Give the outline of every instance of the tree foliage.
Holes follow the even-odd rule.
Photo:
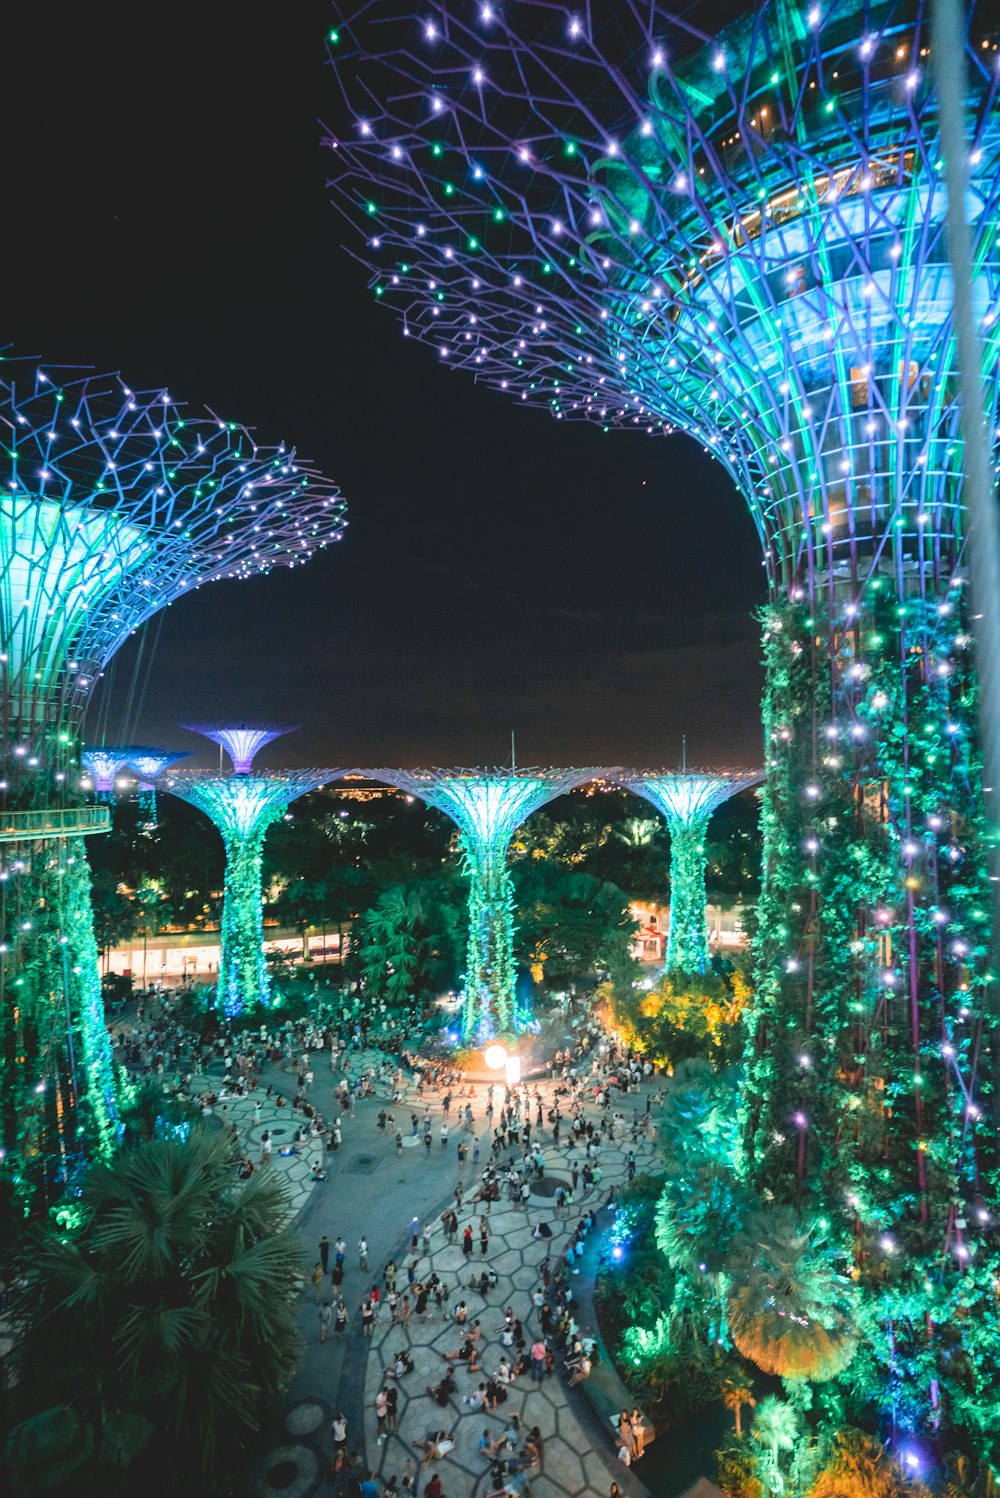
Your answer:
[[[69,1232],[41,1236],[25,1267],[27,1328],[18,1356],[15,1426],[8,1433],[6,1456],[19,1494],[173,1492],[181,1482],[202,1490],[227,1468],[262,1420],[266,1405],[293,1371],[298,1343],[293,1298],[299,1285],[300,1253],[282,1189],[274,1177],[259,1172],[243,1185],[236,1180],[225,1137],[196,1129],[186,1141],[157,1139],[87,1171]]]

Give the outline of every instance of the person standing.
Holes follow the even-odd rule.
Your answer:
[[[481,1250],[481,1255],[484,1259],[488,1253],[489,1237],[489,1230],[485,1218],[481,1216],[479,1224],[479,1234]]]
[[[317,1304],[321,1301],[324,1276],[321,1264],[317,1262],[311,1274],[310,1278],[313,1291]]]
[[[368,1246],[366,1237],[362,1234],[358,1244],[359,1268],[363,1271],[367,1273],[369,1268],[368,1255]]]
[[[347,1421],[343,1413],[338,1411],[331,1422],[331,1431],[334,1452],[342,1452],[346,1451],[347,1431]]]
[[[333,1309],[328,1301],[323,1301],[319,1311],[319,1324],[320,1330],[319,1339],[322,1344],[327,1341],[331,1324],[333,1320]]]
[[[343,1334],[346,1330],[348,1321],[348,1313],[346,1305],[342,1298],[337,1301],[335,1320],[335,1331],[338,1336]]]
[[[377,1428],[377,1444],[381,1446],[386,1436],[386,1422],[388,1406],[387,1392],[385,1387],[382,1387],[375,1396],[374,1406]]]
[[[330,1242],[327,1235],[323,1234],[319,1244],[320,1261],[322,1266],[323,1274],[326,1275],[329,1271]]]
[[[471,1225],[467,1225],[464,1231],[463,1238],[463,1252],[466,1257],[471,1257],[473,1250],[473,1231]]]

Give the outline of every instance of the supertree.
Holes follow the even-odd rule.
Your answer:
[[[135,746],[106,747],[83,746],[80,753],[81,767],[92,780],[94,794],[98,800],[114,800],[117,778],[122,770],[128,767],[132,756],[143,751]]]
[[[551,0],[425,8],[401,18],[392,0],[365,0],[332,27],[328,49],[351,119],[329,137],[337,198],[358,225],[375,295],[401,312],[405,333],[431,342],[441,359],[562,419],[694,436],[734,479],[757,525],[771,597],[763,611],[765,766],[763,880],[745,1097],[749,1172],[760,1189],[836,1223],[863,1287],[870,1390],[897,1421],[933,1430],[952,1417],[986,1429],[996,1253],[993,1206],[982,1200],[995,1165],[994,1006],[989,996],[989,904],[969,610],[954,309],[956,293],[946,242],[946,191],[926,0],[771,0],[716,38],[651,3],[565,9]],[[1000,323],[996,318],[1000,127],[995,9],[970,3],[957,30],[963,55],[968,158],[948,165],[968,177],[972,304],[982,342],[982,398],[990,432],[996,432]]]
[[[651,803],[667,821],[670,834],[670,921],[665,966],[667,973],[705,973],[710,966],[705,889],[706,856],[704,842],[712,813],[728,799],[762,780],[762,773],[751,771],[714,771],[683,770],[675,772],[629,771],[617,778],[617,783]]]
[[[126,766],[138,775],[138,790],[140,807],[147,815],[147,825],[155,826],[157,822],[157,810],[155,778],[182,760],[189,757],[189,751],[169,751],[152,748],[142,748],[131,753]]]
[[[94,684],[120,645],[158,610],[210,580],[251,577],[276,566],[299,565],[343,531],[343,505],[334,486],[284,448],[262,448],[242,426],[179,406],[163,389],[139,394],[114,376],[81,375],[9,360],[0,372],[0,420],[5,431],[3,497],[0,507],[0,651],[2,706],[0,737],[5,855],[0,877],[0,1128],[6,1151],[45,1160],[58,1149],[67,1162],[85,1145],[99,1151],[111,1147],[116,1129],[115,1083],[103,1007],[83,834],[107,829],[107,811],[83,805],[79,765],[80,722]]]
[[[200,724],[183,724],[188,730],[203,735],[224,748],[230,757],[235,775],[249,774],[256,756],[261,749],[278,737],[294,731],[294,726],[241,724],[220,726]]]
[[[214,823],[224,842],[226,859],[217,992],[219,1009],[230,1018],[258,1005],[268,1005],[271,991],[263,947],[263,908],[261,884],[262,853],[267,829],[282,817],[291,801],[336,779],[343,770],[294,769],[255,775],[245,772],[226,775],[190,770],[164,774],[159,781],[160,787],[198,807]]]
[[[464,868],[469,877],[469,918],[462,1036],[479,1042],[516,1029],[520,1020],[515,1007],[514,897],[506,856],[514,833],[530,815],[550,801],[605,772],[598,770],[488,768],[402,770],[382,768],[362,772],[374,779],[397,786],[446,814],[457,825]]]

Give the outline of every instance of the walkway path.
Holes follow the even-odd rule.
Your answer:
[[[393,1113],[408,1142],[401,1155],[375,1122],[386,1098],[364,1099],[343,1122],[343,1145],[327,1162],[330,1179],[315,1186],[308,1180],[312,1151],[296,1158],[281,1158],[278,1148],[292,1137],[299,1115],[263,1100],[260,1125],[253,1124],[254,1100],[230,1100],[227,1114],[254,1160],[260,1135],[266,1127],[275,1139],[271,1166],[284,1177],[304,1240],[306,1279],[318,1257],[318,1239],[343,1237],[347,1245],[343,1297],[350,1313],[349,1331],[320,1344],[317,1300],[308,1284],[299,1315],[305,1350],[273,1433],[274,1443],[257,1469],[254,1486],[259,1498],[303,1498],[320,1489],[331,1446],[328,1423],[339,1409],[348,1420],[347,1450],[357,1452],[383,1481],[404,1475],[417,1443],[435,1429],[446,1429],[455,1445],[436,1466],[447,1498],[480,1498],[490,1490],[489,1465],[476,1446],[484,1428],[497,1435],[517,1412],[525,1433],[537,1424],[546,1443],[543,1470],[530,1478],[533,1498],[605,1498],[614,1480],[630,1498],[644,1498],[640,1466],[630,1473],[616,1461],[612,1430],[594,1415],[582,1387],[570,1390],[559,1371],[538,1385],[526,1374],[509,1388],[507,1401],[494,1415],[475,1410],[462,1402],[509,1351],[498,1341],[507,1305],[523,1323],[529,1345],[539,1324],[531,1302],[544,1258],[560,1261],[579,1218],[625,1181],[629,1136],[601,1147],[601,1185],[562,1218],[556,1216],[552,1194],[558,1181],[569,1184],[572,1163],[583,1164],[583,1150],[572,1147],[565,1114],[560,1145],[554,1146],[549,1122],[532,1133],[532,1146],[542,1148],[546,1169],[525,1210],[502,1199],[488,1213],[489,1249],[484,1259],[477,1234],[482,1205],[469,1202],[459,1213],[459,1241],[449,1246],[440,1215],[460,1180],[471,1197],[489,1157],[485,1086],[476,1086],[471,1102],[477,1134],[467,1136],[470,1157],[462,1174],[456,1156],[458,1097],[453,1101],[447,1149],[440,1146],[441,1100],[431,1093],[418,1102],[411,1087]],[[360,1332],[359,1303],[392,1257],[399,1268],[398,1287],[406,1291],[406,1263],[413,1262],[417,1281],[433,1273],[449,1286],[448,1318],[464,1298],[471,1323],[481,1318],[480,1375],[442,1357],[462,1340],[453,1321],[433,1311],[404,1330],[383,1316],[370,1339]],[[415,1367],[399,1383],[399,1430],[378,1443],[373,1405],[386,1367],[400,1346],[407,1349]],[[328,1061],[321,1058],[310,1096],[327,1118],[337,1115]],[[450,1365],[459,1387],[443,1409],[425,1393]],[[408,1225],[413,1217],[432,1224],[429,1252],[410,1256]],[[431,1153],[411,1139],[411,1112],[422,1115],[427,1105],[433,1117]],[[484,1267],[496,1272],[498,1284],[485,1299],[466,1285]],[[646,1086],[612,1105],[628,1119],[645,1108]],[[370,1271],[364,1274],[358,1265],[357,1244],[362,1233],[368,1239]],[[467,1222],[473,1226],[475,1255],[466,1261],[460,1242]],[[295,1082],[289,1073],[264,1077],[290,1096]],[[352,1076],[370,1068],[376,1058],[357,1054],[349,1062]],[[635,1150],[640,1171],[654,1150],[642,1140]],[[546,1121],[555,1083],[540,1083]],[[537,1222],[551,1226],[552,1238],[533,1238]],[[478,1136],[482,1157],[474,1172],[470,1153]],[[585,1116],[597,1122],[601,1112],[588,1104]],[[418,1469],[418,1492],[432,1469]],[[504,1091],[495,1089],[498,1112]]]

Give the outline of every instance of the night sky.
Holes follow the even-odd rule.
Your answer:
[[[351,234],[329,202],[320,120],[334,118],[336,91],[323,63],[327,6],[308,0],[246,6],[227,0],[176,0],[158,7],[104,0],[89,6],[20,5],[5,21],[4,138],[7,144],[3,343],[51,361],[120,370],[134,387],[160,387],[254,427],[262,440],[292,442],[340,484],[351,508],[347,538],[303,570],[206,588],[150,623],[139,671],[131,648],[108,673],[109,701],[91,709],[91,729],[179,747],[198,742],[173,727],[179,720],[263,719],[301,723],[304,731],[271,750],[270,763],[503,763],[515,729],[520,763],[674,765],[684,731],[692,762],[760,761],[758,642],[752,612],[765,593],[758,542],[732,481],[687,438],[604,433],[523,409],[439,366],[431,350],[403,339],[390,311],[374,304],[361,269],[341,247]]]

